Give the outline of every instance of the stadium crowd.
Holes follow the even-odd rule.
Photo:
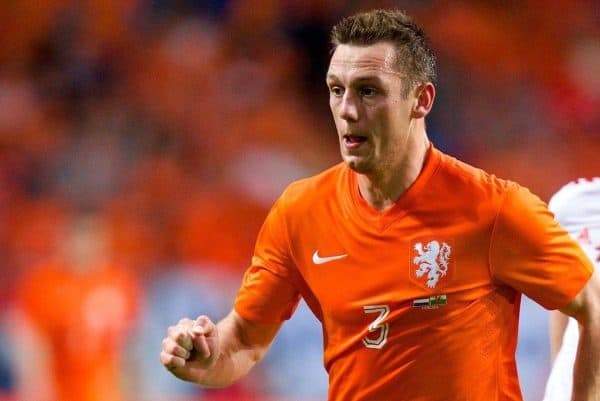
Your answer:
[[[438,103],[427,123],[435,146],[500,176],[518,180],[545,200],[568,180],[599,174],[600,160],[600,4],[596,1],[446,1],[240,0],[23,0],[2,2],[0,10],[0,265],[0,400],[73,401],[256,400],[322,401],[327,391],[318,324],[304,306],[285,327],[265,361],[243,382],[224,391],[203,391],[170,377],[158,361],[159,344],[167,326],[179,316],[210,312],[217,318],[226,314],[252,252],[255,236],[273,201],[290,181],[316,172],[339,161],[337,139],[328,108],[324,75],[328,64],[328,30],[339,17],[359,9],[399,7],[407,10],[427,30],[439,61]],[[539,400],[549,367],[534,359],[545,353],[543,311],[524,307],[533,317],[523,324],[521,366],[526,400]]]

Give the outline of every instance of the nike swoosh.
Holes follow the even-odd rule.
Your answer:
[[[337,260],[342,259],[348,256],[347,254],[335,255],[336,256],[320,257],[318,254],[318,250],[316,250],[312,256],[312,260],[314,264],[318,265],[326,263]]]

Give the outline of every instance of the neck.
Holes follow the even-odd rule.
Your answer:
[[[360,192],[365,201],[376,210],[382,212],[392,207],[395,203],[417,179],[423,167],[429,146],[429,141],[424,134],[420,139],[408,144],[402,158],[396,162],[384,166],[376,171],[370,173],[358,175],[358,184]]]

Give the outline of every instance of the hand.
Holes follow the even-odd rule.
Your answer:
[[[200,316],[195,321],[187,318],[182,319],[174,326],[170,326],[167,331],[167,335],[162,342],[162,349],[160,355],[161,363],[172,373],[179,378],[187,381],[196,382],[209,370],[215,365],[219,352],[218,330],[216,325],[206,316]]]

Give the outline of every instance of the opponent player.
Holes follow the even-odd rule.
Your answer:
[[[590,179],[580,179],[564,186],[552,197],[549,203],[549,207],[555,214],[556,218],[579,243],[588,256],[595,262],[596,269],[600,268],[600,176]],[[570,401],[573,384],[573,370],[579,337],[579,330],[577,321],[557,311],[552,311],[550,317],[551,339],[551,351],[554,362],[547,384],[544,401]]]
[[[327,76],[331,110],[336,125],[343,162],[314,177],[291,184],[277,200],[260,231],[251,264],[246,273],[232,312],[216,325],[206,316],[183,320],[169,328],[160,353],[162,364],[178,377],[205,386],[225,386],[245,375],[264,355],[283,321],[290,317],[302,296],[323,326],[325,367],[329,374],[329,401],[432,400],[522,400],[514,361],[520,294],[524,293],[548,309],[559,309],[578,320],[583,328],[576,369],[581,378],[574,390],[576,400],[593,400],[600,392],[599,374],[600,354],[600,284],[590,262],[576,242],[557,224],[543,202],[519,185],[496,178],[440,152],[429,142],[424,123],[435,98],[435,62],[422,31],[405,14],[397,11],[375,11],[347,17],[332,29],[333,51]]]

